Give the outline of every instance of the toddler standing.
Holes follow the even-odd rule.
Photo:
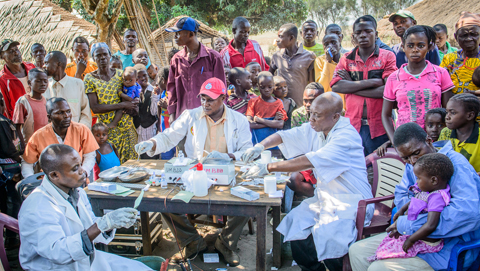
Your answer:
[[[96,152],[96,164],[94,167],[94,180],[98,180],[98,175],[103,171],[107,170],[116,166],[120,166],[120,162],[117,150],[112,144],[108,142],[108,126],[100,121],[92,126],[91,130],[100,148]]]

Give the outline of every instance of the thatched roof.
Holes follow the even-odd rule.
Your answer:
[[[425,25],[434,26],[435,24],[442,23],[447,26],[449,34],[449,42],[455,44],[454,37],[454,27],[462,11],[468,11],[478,13],[480,13],[480,1],[464,0],[424,0],[406,9],[413,13],[418,25]],[[388,22],[389,15],[388,15],[378,22],[378,27],[379,37],[387,44],[392,45],[400,42],[400,38],[394,33],[392,23]]]
[[[42,43],[47,51],[59,50],[63,52],[69,57],[73,56],[71,51],[73,39],[78,36],[85,36],[89,41],[93,40],[93,36],[96,32],[96,27],[95,25],[72,14],[48,0],[35,1],[21,0],[16,0],[4,1],[0,0],[0,38],[1,40],[8,38],[19,41],[24,60],[31,61],[30,48],[34,43]]]
[[[184,17],[188,17],[186,15],[182,15],[174,18],[170,20],[164,25],[153,32],[150,37],[150,43],[154,42],[161,53],[164,63],[168,63],[167,58],[165,51],[168,51],[172,48],[177,46],[174,42],[174,33],[169,32],[165,31],[166,28],[174,26],[177,21]],[[209,47],[212,47],[213,38],[220,36],[226,39],[225,35],[211,28],[202,22],[197,20],[196,20],[200,25],[200,31],[203,33],[198,33],[197,36],[200,42]],[[160,65],[161,61],[158,59],[154,59],[154,63]],[[165,42],[165,50],[164,47],[163,41]],[[164,37],[162,42],[162,35]]]

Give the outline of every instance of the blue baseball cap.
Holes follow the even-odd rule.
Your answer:
[[[177,21],[174,27],[171,27],[164,29],[168,32],[177,32],[183,30],[191,31],[194,32],[198,32],[202,33],[199,29],[200,25],[197,21],[190,17],[184,17]]]

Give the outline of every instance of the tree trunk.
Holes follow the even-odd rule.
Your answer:
[[[111,43],[113,38],[113,34],[115,29],[115,24],[113,23],[109,24],[107,23],[101,24],[97,22],[97,41],[100,42],[105,42],[111,49]]]

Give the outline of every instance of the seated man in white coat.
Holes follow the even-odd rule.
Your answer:
[[[199,159],[207,155],[207,157],[240,160],[245,150],[253,146],[249,124],[245,116],[224,106],[226,95],[226,89],[224,84],[220,79],[210,78],[203,83],[199,94],[202,106],[192,110],[185,110],[179,118],[174,121],[168,129],[149,140],[136,144],[135,149],[139,154],[146,153],[151,156],[170,150],[186,137],[185,150],[187,157]],[[183,248],[184,257],[189,258],[207,249],[205,242],[185,215],[169,214],[162,214],[165,220]],[[235,252],[239,237],[244,226],[248,222],[248,217],[228,217],[227,223],[215,243],[215,248],[219,251],[230,266],[235,266],[239,264],[240,258]],[[175,254],[171,260],[179,260],[181,254]]]
[[[121,208],[113,211],[99,218],[93,214],[90,203],[84,190],[79,188],[86,180],[86,174],[81,165],[81,159],[78,153],[70,146],[61,144],[54,144],[47,147],[40,156],[40,165],[45,174],[42,184],[33,191],[28,198],[24,201],[19,214],[19,223],[21,243],[19,254],[19,260],[23,270],[76,270],[80,271],[95,270],[109,271],[130,270],[152,270],[143,263],[100,251],[95,250],[94,243],[99,242],[106,244],[113,239],[116,228],[130,228],[136,221],[137,210],[132,208]]]
[[[286,158],[291,160],[254,166],[247,171],[243,177],[249,179],[262,177],[273,172],[297,172],[312,169],[317,182],[314,196],[305,200],[297,207],[292,210],[282,221],[277,230],[285,236],[284,241],[292,241],[291,246],[293,258],[303,270],[325,270],[325,265],[331,270],[342,270],[342,258],[348,251],[348,246],[356,240],[357,231],[355,227],[356,213],[359,200],[372,198],[371,188],[368,182],[361,138],[348,119],[341,116],[343,105],[341,97],[337,93],[329,92],[317,97],[311,105],[309,122],[290,130],[280,131],[270,136],[260,143],[245,152],[242,158],[245,162],[249,162],[259,156],[264,149],[278,146]],[[373,206],[368,206],[366,221],[369,222],[373,214]]]

